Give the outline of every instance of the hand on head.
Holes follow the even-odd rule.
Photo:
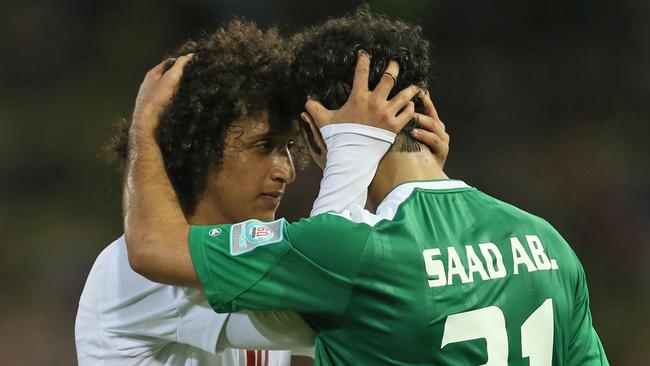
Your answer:
[[[306,112],[301,113],[301,117],[308,125],[316,143],[320,150],[319,154],[311,148],[312,157],[317,165],[323,169],[325,163],[327,150],[319,130],[323,126],[339,123],[356,123],[385,129],[397,133],[414,117],[418,123],[418,128],[414,129],[412,134],[414,138],[428,146],[442,168],[444,164],[449,150],[449,136],[445,131],[445,126],[439,118],[436,110],[427,92],[415,85],[411,85],[401,91],[393,98],[389,100],[387,98],[395,84],[399,71],[399,65],[393,59],[389,62],[378,84],[373,90],[369,90],[368,84],[370,65],[370,57],[365,51],[360,50],[358,56],[351,93],[346,102],[339,110],[329,110],[316,100],[309,96],[305,106]],[[423,100],[424,114],[416,113],[412,99],[417,95]]]
[[[346,102],[340,109],[334,110],[327,109],[319,102],[309,97],[305,105],[306,112],[301,115],[307,123],[310,118],[317,128],[336,123],[356,123],[385,129],[397,133],[412,119],[416,109],[411,99],[418,94],[424,95],[423,89],[415,85],[411,85],[403,90],[390,100],[386,99],[394,86],[399,70],[397,62],[393,60],[389,62],[381,79],[374,90],[369,90],[368,83],[370,64],[370,57],[365,51],[360,50],[358,56],[351,93]]]
[[[136,100],[133,115],[133,121],[131,127],[131,131],[151,134],[154,131],[158,124],[162,113],[168,106],[174,93],[178,87],[185,66],[192,58],[194,54],[188,54],[175,60],[169,59],[162,62],[147,72],[145,78],[140,86]],[[173,66],[168,67],[170,62],[173,62]]]
[[[422,98],[424,109],[424,114],[418,113],[414,114],[418,127],[412,130],[412,136],[418,141],[427,145],[435,157],[441,168],[443,168],[449,151],[450,136],[445,130],[445,126],[439,117],[428,92]]]

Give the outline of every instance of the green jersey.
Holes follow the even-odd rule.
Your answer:
[[[339,214],[325,213],[290,224],[282,220],[267,223],[251,220],[238,224],[191,228],[190,246],[193,263],[211,305],[217,312],[234,312],[240,310],[282,309],[298,311],[317,334],[315,355],[316,365],[608,365],[599,337],[592,326],[585,275],[579,261],[567,243],[546,221],[493,198],[458,180],[403,183],[388,194],[374,214],[359,208]]]

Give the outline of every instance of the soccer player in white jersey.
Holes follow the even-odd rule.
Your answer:
[[[223,145],[237,143],[228,132],[243,127],[245,138],[257,131],[252,121],[265,115],[273,86],[272,78],[286,65],[287,53],[282,51],[284,42],[275,32],[261,32],[253,23],[233,21],[203,39],[183,45],[177,55],[193,51],[198,53],[194,66],[187,74],[188,79],[172,105],[163,117],[158,137],[166,158],[166,166],[179,198],[184,202],[184,212],[190,221],[207,223],[226,222],[251,217],[272,218],[285,186],[293,181],[295,173],[288,150],[294,141],[289,126],[278,124],[277,134],[266,134],[255,146],[237,156]],[[220,315],[212,312],[200,291],[189,288],[162,285],[152,282],[132,271],[129,264],[123,235],[106,248],[98,257],[90,273],[80,300],[75,331],[78,358],[80,365],[290,365],[290,351],[249,351],[224,348],[231,347],[248,348],[256,343],[254,324],[260,325],[259,318],[253,323],[248,314]],[[272,337],[274,343],[259,345],[277,349],[288,349],[287,339],[296,336],[307,340],[304,346],[309,347],[309,329],[300,324],[305,334],[290,333],[295,316],[276,313],[267,315],[282,323],[285,331],[283,335]],[[245,189],[232,189],[240,186],[263,190],[264,194],[253,207],[243,204],[251,200]],[[264,155],[264,159],[257,159],[255,169],[248,169],[240,162],[253,151]],[[117,139],[116,149],[123,155],[126,141]],[[267,176],[272,177],[268,183],[262,179]]]
[[[282,42],[273,32],[262,33],[251,24],[235,21],[218,30],[209,38],[185,45],[178,53],[193,51],[197,53],[171,106],[162,115],[158,135],[169,176],[188,220],[200,224],[236,222],[245,218],[272,219],[286,185],[292,181],[295,173],[288,150],[293,135],[286,127],[273,125],[268,109],[273,82],[259,82],[281,73],[285,56],[274,55],[270,50],[281,51]],[[218,365],[288,365],[290,354],[286,351],[245,351],[231,348],[296,349],[311,346],[313,334],[295,314],[283,312],[248,313],[227,315],[214,313],[199,290],[185,287],[164,285],[149,281],[129,268],[124,237],[120,237],[99,255],[89,275],[81,300],[76,325],[77,351],[80,365],[144,364],[175,365],[213,364]],[[365,189],[378,162],[370,159],[364,167],[358,166],[354,172],[360,177],[350,184],[343,182],[323,188],[316,208],[340,211],[351,204],[365,201]],[[358,152],[380,157],[393,140],[380,136],[370,137]],[[157,99],[147,95],[143,84],[137,105],[146,105]],[[447,152],[447,145],[437,143],[433,147],[443,163]],[[157,94],[171,93],[175,84],[158,84]],[[232,57],[242,52],[256,55],[253,59]],[[142,117],[144,108],[137,109],[134,118]],[[431,141],[436,136],[425,133],[422,139]],[[229,101],[230,105],[213,104],[215,100]],[[274,57],[279,58],[274,66],[267,63]],[[256,85],[257,91],[247,91],[248,85]],[[339,141],[345,142],[345,134],[339,134]],[[192,140],[195,146],[184,146]]]

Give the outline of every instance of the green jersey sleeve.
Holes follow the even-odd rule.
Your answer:
[[[572,324],[569,342],[568,359],[567,365],[609,365],[607,358],[600,340],[592,324],[592,320],[589,305],[589,296],[586,282],[586,278],[583,267],[578,262],[577,281],[575,293],[575,303]]]
[[[232,225],[204,226],[193,226],[190,232],[190,248],[192,260],[208,301],[217,312],[233,312],[241,310],[280,309],[331,316],[342,316],[345,312],[362,251],[371,228],[364,224],[357,224],[335,214],[326,213],[291,224],[282,219],[271,222],[251,220]]]

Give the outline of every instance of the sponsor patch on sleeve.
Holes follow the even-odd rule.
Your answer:
[[[251,251],[260,246],[272,244],[279,242],[283,239],[283,228],[284,220],[280,219],[272,222],[262,222],[258,220],[253,219],[233,225],[230,232],[230,255],[235,256]]]

